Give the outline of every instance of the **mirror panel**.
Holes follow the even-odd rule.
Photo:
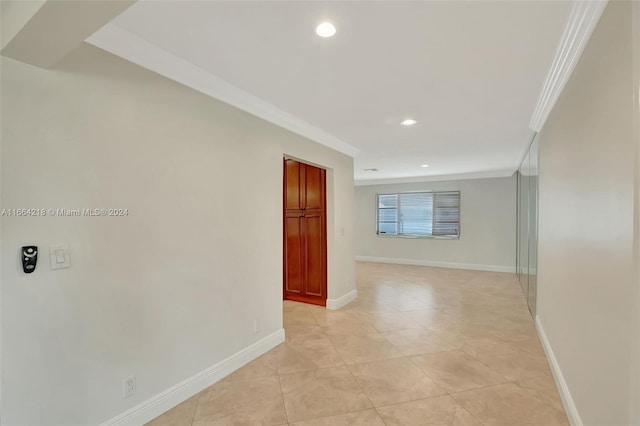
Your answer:
[[[517,173],[518,194],[517,201],[517,215],[516,272],[530,311],[535,316],[537,285],[537,272],[538,200],[538,141],[536,136],[532,142],[526,154]]]

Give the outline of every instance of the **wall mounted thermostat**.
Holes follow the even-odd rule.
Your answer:
[[[35,270],[37,261],[38,247],[36,246],[23,246],[21,249],[21,258],[23,270],[27,274],[31,273]]]

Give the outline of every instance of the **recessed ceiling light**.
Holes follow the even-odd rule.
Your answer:
[[[372,172],[376,172],[380,171],[376,168],[367,168],[362,170],[365,170],[363,171]]]
[[[420,166],[423,168],[426,168],[430,166],[428,164],[424,164]]]
[[[413,126],[417,124],[417,120],[408,118],[410,119],[403,120],[400,124],[403,126]]]
[[[321,37],[327,38],[330,37],[334,36],[336,32],[336,29],[334,25],[329,22],[323,22],[316,27],[316,33]]]

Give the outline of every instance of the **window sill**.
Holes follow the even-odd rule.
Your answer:
[[[376,233],[377,237],[385,238],[389,238],[412,239],[425,239],[446,240],[459,240],[461,236],[425,236],[403,235],[381,234],[377,234]]]

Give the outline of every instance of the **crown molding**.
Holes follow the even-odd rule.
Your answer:
[[[494,178],[510,177],[514,175],[514,170],[499,170],[497,171],[493,171],[470,173],[424,176],[405,177],[401,178],[364,179],[357,179],[353,182],[355,186],[365,186],[391,184],[412,183],[421,182],[444,181],[449,181],[475,179]]]
[[[587,44],[609,0],[576,0],[570,14],[568,22],[561,39],[553,62],[539,96],[529,127],[536,132],[540,131],[569,79]]]
[[[276,125],[330,148],[352,157],[360,153],[357,148],[273,105],[235,86],[207,71],[175,55],[112,23],[111,22],[88,38],[86,42],[147,69],[242,110]]]

